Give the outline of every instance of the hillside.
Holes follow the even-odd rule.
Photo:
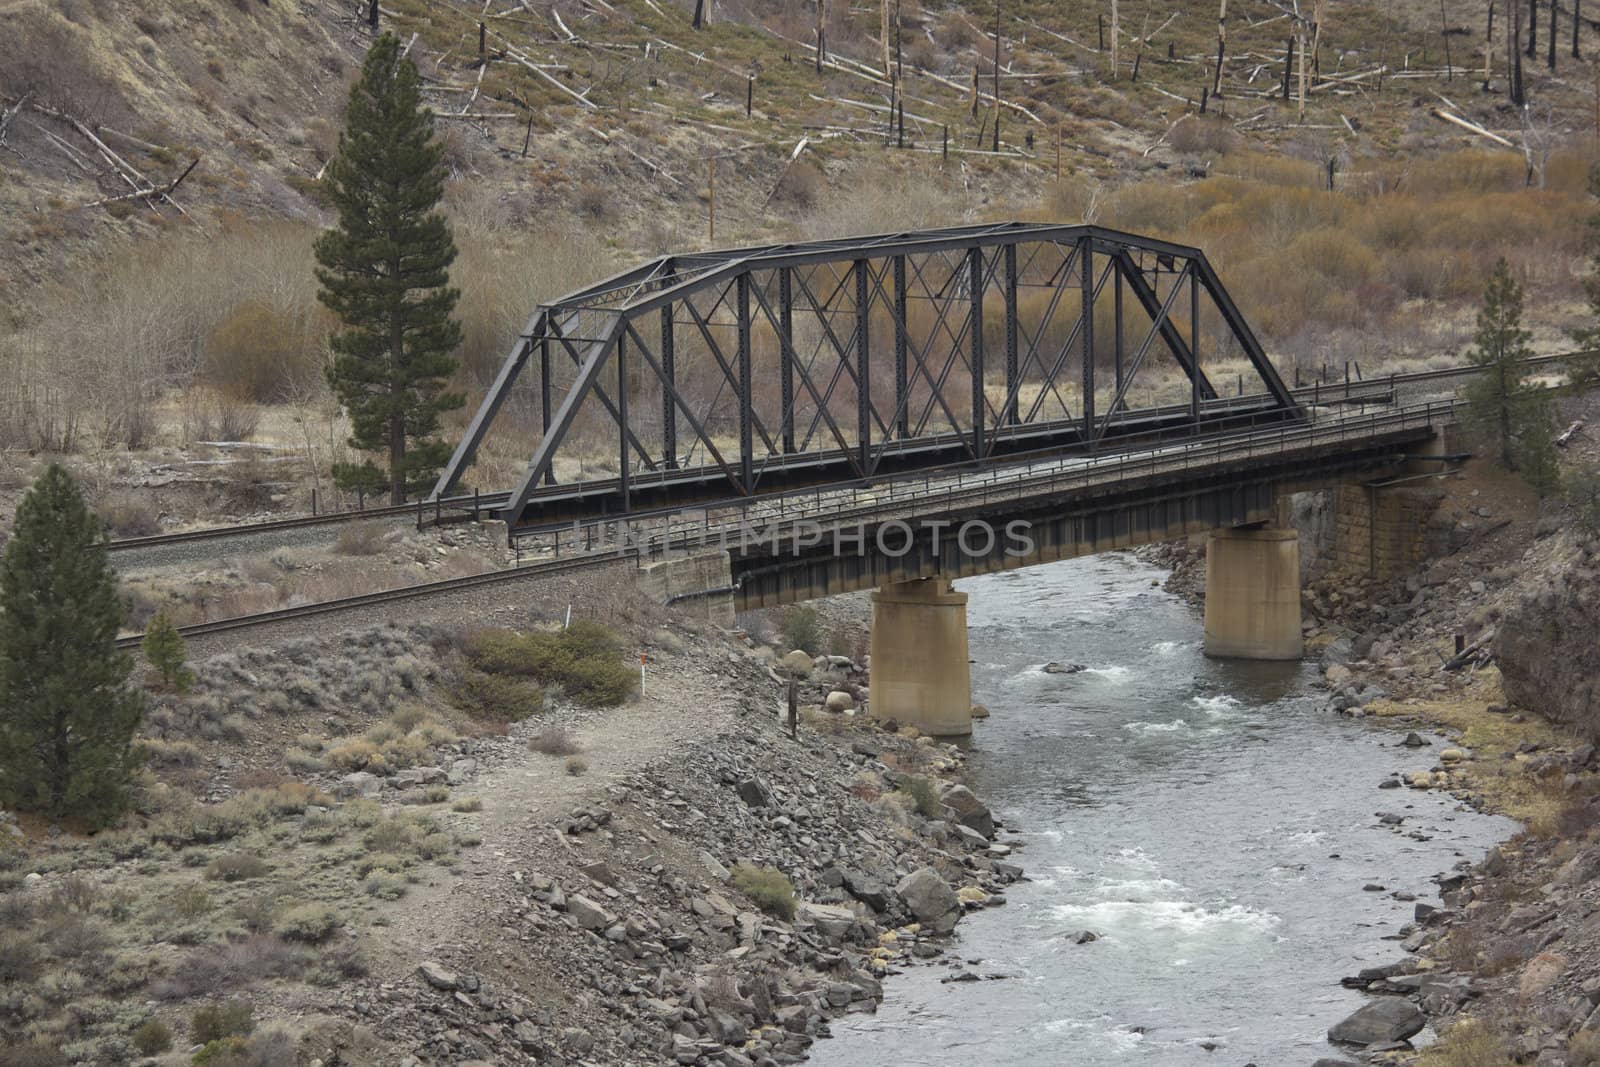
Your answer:
[[[453,279],[463,291],[463,378],[472,403],[532,305],[643,255],[756,240],[826,236],[1002,217],[1089,220],[1202,245],[1281,364],[1409,365],[1459,352],[1489,265],[1506,254],[1524,277],[1541,347],[1561,347],[1579,312],[1582,230],[1599,31],[1581,26],[1582,61],[1570,58],[1570,14],[1558,11],[1556,72],[1544,67],[1550,27],[1541,24],[1539,57],[1524,60],[1528,110],[1507,102],[1503,17],[1483,90],[1485,5],[1451,5],[1448,27],[1429,3],[1339,3],[1315,29],[1288,2],[1235,0],[1226,7],[1226,56],[1217,78],[1218,5],[1190,0],[1121,5],[1115,34],[1110,0],[1084,6],[1014,0],[992,4],[825,5],[826,60],[816,61],[816,8],[759,0],[713,3],[698,30],[688,0],[392,0],[380,5],[380,26],[399,35],[427,79],[453,174],[447,202],[461,248]],[[0,104],[8,118],[0,166],[1,442],[10,448],[97,452],[250,436],[304,453],[314,474],[341,456],[343,434],[318,374],[327,325],[310,277],[309,241],[324,218],[317,180],[337,144],[343,97],[371,35],[365,2],[11,2],[0,7]],[[1297,25],[1309,42],[1304,117],[1299,114],[1300,66],[1284,64]],[[485,465],[485,485],[509,476],[519,457]],[[166,200],[133,195],[182,179]],[[1476,134],[1435,112],[1483,127]]]

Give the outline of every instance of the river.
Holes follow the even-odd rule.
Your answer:
[[[1400,735],[1332,715],[1312,687],[1315,665],[1221,662],[1203,657],[1199,613],[1158,586],[1166,572],[1116,553],[967,580],[974,698],[994,711],[975,727],[970,764],[976,790],[1015,830],[1030,881],[1011,887],[1006,905],[967,916],[949,962],[993,981],[940,982],[956,972],[951,966],[921,966],[889,978],[880,1012],[841,1020],[812,1056],[819,1067],[928,1067],[934,1065],[1305,1065],[1335,1053],[1324,1033],[1364,1000],[1338,984],[1339,977],[1402,955],[1392,936],[1411,918],[1414,905],[1391,895],[1401,891],[1438,903],[1431,877],[1512,834],[1513,822],[1460,809],[1449,795],[1375,788],[1390,772],[1420,764],[1395,744]],[[1050,660],[1087,666],[1081,673],[1047,674],[1038,668]],[[1384,811],[1406,816],[1399,828],[1379,824]],[[1082,929],[1101,935],[1097,942],[1073,943]]]

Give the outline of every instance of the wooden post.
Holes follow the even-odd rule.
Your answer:
[[[1059,189],[1061,181],[1062,134],[1062,120],[1058,117],[1056,132],[1055,157],[1055,183]]]
[[[944,161],[948,161],[948,153],[949,139],[948,126],[946,123],[942,128],[942,157]]]
[[[1537,57],[1538,0],[1528,0],[1528,41],[1526,47],[1526,55],[1530,60]]]
[[[1104,15],[1097,13],[1097,21],[1098,51],[1104,53],[1106,49]]]
[[[1208,101],[1209,87],[1202,84],[1201,90],[1199,108],[1199,113],[1202,115],[1206,114]]]
[[[797,693],[797,680],[791,675],[788,681],[787,692],[787,722],[790,736],[793,741],[797,739],[798,704]]]
[[[747,90],[746,113],[747,120],[752,117],[753,107],[753,90],[754,76],[747,76]]]
[[[530,113],[527,125],[524,144],[522,150],[522,158],[527,158],[529,147],[531,140],[531,132],[534,119]]]
[[[705,0],[696,0],[692,23],[693,29],[698,30],[702,28],[704,19],[704,10]]]
[[[486,26],[481,20],[478,25],[479,32],[478,39],[478,49],[479,65],[482,66],[486,61]]]
[[[1283,101],[1288,102],[1290,98],[1291,73],[1293,68],[1295,51],[1295,37],[1292,33],[1287,41],[1285,62],[1281,93]]]
[[[709,158],[708,199],[708,240],[714,247],[715,239],[715,190],[716,168],[716,157]]]
[[[899,95],[897,99],[897,124],[898,128],[897,137],[898,147],[903,149],[905,147],[904,126],[904,110],[903,95]]]

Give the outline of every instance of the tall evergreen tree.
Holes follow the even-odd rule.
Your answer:
[[[72,477],[58,465],[50,465],[18,507],[13,534],[0,559],[0,803],[83,820],[94,827],[109,823],[124,809],[137,760],[131,743],[143,713],[143,696],[128,686],[130,659],[115,647],[123,612],[116,579],[107,559],[103,526],[86,505]]]
[[[344,489],[389,489],[391,502],[404,503],[408,491],[425,488],[450,454],[449,444],[436,439],[441,415],[464,404],[464,395],[447,390],[462,329],[451,316],[460,293],[449,285],[448,270],[457,253],[445,218],[436,210],[445,184],[441,145],[434,139],[433,115],[421,102],[420,77],[393,34],[384,33],[372,46],[351,94],[338,152],[328,169],[329,194],[338,214],[338,224],[322,234],[315,245],[321,301],[338,315],[344,328],[333,335],[328,380],[352,420],[351,445],[366,452],[387,452],[387,472],[371,461],[335,466],[335,479]]]
[[[1523,292],[1504,258],[1499,259],[1491,275],[1478,316],[1475,347],[1468,353],[1469,361],[1485,370],[1467,386],[1468,422],[1490,443],[1502,467],[1521,471],[1542,494],[1555,487],[1556,473],[1552,428],[1553,414],[1543,392],[1529,380],[1522,361],[1533,354],[1529,344],[1532,334],[1521,326]]]

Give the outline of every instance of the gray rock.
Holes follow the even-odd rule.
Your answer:
[[[567,898],[567,912],[581,928],[592,930],[604,929],[616,923],[616,917],[592,900],[576,893]]]
[[[967,786],[958,784],[950,787],[944,791],[941,797],[942,801],[956,812],[958,822],[974,830],[988,838],[994,836],[995,828],[991,812],[972,792]]]
[[[896,887],[896,891],[919,922],[929,925],[938,933],[949,933],[961,916],[962,910],[958,897],[933,867],[923,867],[902,878]]]
[[[835,690],[828,693],[825,700],[825,705],[828,711],[837,713],[846,711],[854,708],[854,697],[848,692],[841,690]]]
[[[335,795],[342,798],[378,796],[383,787],[383,780],[368,772],[363,771],[346,775],[336,782],[333,789]]]
[[[738,794],[746,805],[752,807],[767,807],[772,806],[773,800],[771,792],[765,784],[754,778],[740,781],[737,787]]]
[[[431,961],[425,961],[417,967],[416,972],[429,986],[447,992],[457,990],[459,983],[458,975],[446,969],[439,963]]]
[[[1090,943],[1099,940],[1100,935],[1092,931],[1086,929],[1074,934],[1071,938],[1074,944],[1080,945]]]
[[[1413,731],[1408,733],[1401,743],[1403,746],[1413,748],[1425,747],[1429,743],[1416,732]]]
[[[1414,1003],[1397,997],[1386,997],[1367,1004],[1329,1030],[1328,1039],[1336,1043],[1367,1045],[1407,1039],[1420,1032],[1427,1025],[1427,1016]]]

